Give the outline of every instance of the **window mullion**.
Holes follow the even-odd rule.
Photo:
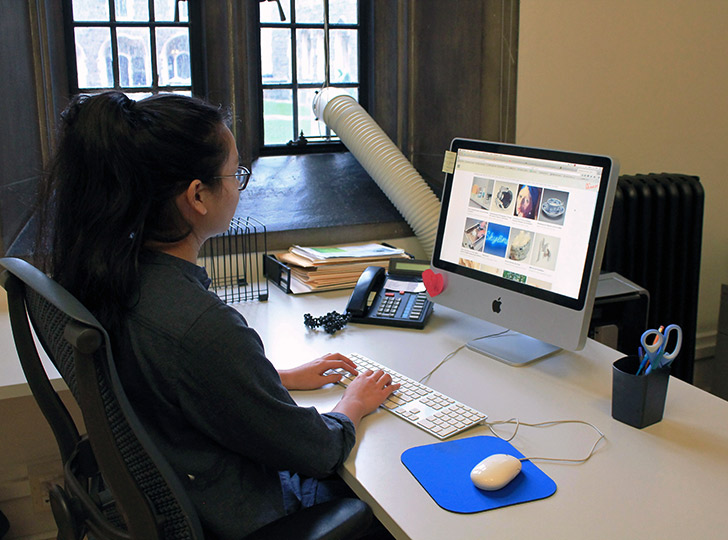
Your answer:
[[[159,79],[158,74],[159,72],[157,64],[156,29],[156,22],[154,10],[154,0],[148,0],[149,18],[150,23],[149,26],[150,36],[151,82],[152,92],[159,92]]]
[[[291,2],[291,63],[292,112],[292,136],[291,141],[296,141],[299,132],[298,111],[298,78],[297,45],[297,34],[296,13],[296,7],[295,2]]]
[[[330,83],[330,63],[329,18],[329,0],[324,0],[324,44],[325,66],[325,72],[324,87],[328,87]],[[325,124],[325,137],[326,141],[331,141],[332,133],[328,124]]]
[[[330,80],[330,71],[329,26],[329,0],[324,0],[324,25],[323,29],[324,33],[324,61],[325,65],[324,82],[324,87],[329,86]]]
[[[115,0],[109,0],[109,19],[110,37],[111,43],[110,43],[112,62],[112,74],[114,87],[121,88],[121,83],[119,57],[117,31],[117,27],[115,7]]]

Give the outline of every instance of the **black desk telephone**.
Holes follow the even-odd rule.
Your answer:
[[[424,270],[430,267],[428,261],[405,259],[391,259],[387,273],[383,267],[371,266],[366,268],[359,278],[346,309],[350,316],[350,322],[358,323],[374,324],[423,329],[434,305],[427,298],[421,275]]]

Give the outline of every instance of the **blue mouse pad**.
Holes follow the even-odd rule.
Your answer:
[[[522,462],[522,470],[513,481],[500,490],[486,491],[478,489],[470,479],[470,473],[474,466],[490,455],[504,453],[520,458],[525,457],[509,443],[494,436],[478,436],[411,448],[402,453],[401,461],[439,506],[449,511],[460,513],[473,513],[545,498],[555,493],[557,487],[554,481],[529,461]]]

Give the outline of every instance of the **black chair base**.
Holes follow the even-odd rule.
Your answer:
[[[343,538],[356,539],[364,535],[372,522],[373,516],[371,510],[366,503],[358,499],[348,498],[330,501],[297,511],[262,528],[247,536],[245,540],[279,540],[283,538],[295,538],[299,540],[330,540]]]

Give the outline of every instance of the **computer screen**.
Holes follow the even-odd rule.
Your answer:
[[[440,215],[431,268],[441,281],[441,286],[432,297],[433,301],[481,318],[511,332],[470,343],[469,347],[512,364],[524,364],[559,349],[578,350],[585,344],[618,175],[618,164],[611,157],[464,139],[453,139],[449,155],[454,161],[446,174]]]

